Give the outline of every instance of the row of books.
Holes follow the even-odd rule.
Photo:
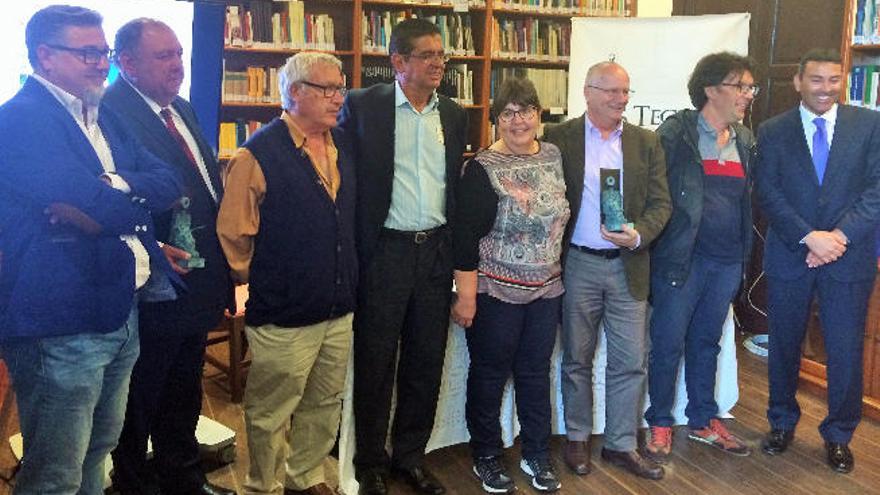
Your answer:
[[[304,9],[304,2],[299,0],[291,0],[278,2],[252,1],[249,9],[234,5],[227,6],[224,34],[225,45],[235,47],[302,49],[310,49],[330,51],[335,50],[335,35],[333,19],[329,15],[306,13]],[[277,10],[273,11],[273,3]]]
[[[571,22],[536,18],[502,18],[497,17],[492,19],[491,49],[493,57],[513,59],[527,59],[531,60],[564,62],[569,60],[570,52]]]
[[[880,43],[880,0],[856,0],[855,18],[853,25],[853,44],[875,44]]]
[[[278,83],[278,67],[271,67],[250,66],[244,71],[224,70],[222,82],[222,102],[227,103],[280,103],[280,97]]]
[[[486,7],[486,0],[395,0],[395,3],[406,4],[411,4],[415,6],[436,7],[462,6],[465,5],[469,7],[484,8]]]
[[[561,114],[567,109],[567,93],[568,71],[563,69],[545,69],[514,67],[493,67],[491,72],[490,95],[490,101],[494,99],[495,91],[505,79],[514,78],[528,79],[535,85],[541,105],[552,114]]]
[[[388,46],[392,29],[400,22],[408,18],[419,18],[428,20],[436,24],[439,28],[444,49],[447,54],[463,56],[476,54],[470,15],[457,13],[449,14],[440,14],[425,12],[417,10],[376,10],[366,11],[362,19],[363,51],[373,53],[388,53]]]
[[[245,71],[224,70],[222,84],[222,103],[257,103],[280,104],[278,73],[278,67],[270,67],[248,66]],[[446,68],[439,92],[456,100],[460,105],[474,105],[474,72],[467,64],[449,64]],[[394,81],[394,70],[389,66],[362,66],[362,86],[367,87],[377,83]]]
[[[462,105],[473,105],[475,100],[474,95],[474,74],[467,64],[448,64],[437,92],[453,99]],[[393,82],[395,77],[394,69],[386,65],[378,65],[376,66],[362,66],[361,71],[361,83],[364,88],[376,84]]]
[[[849,76],[849,104],[856,106],[861,106],[873,109],[880,109],[880,101],[878,101],[878,86],[880,86],[880,65],[856,65],[852,67]]]
[[[219,130],[218,142],[219,154],[222,157],[227,157],[233,154],[257,130],[265,124],[258,121],[247,121],[243,119],[238,119],[233,122],[221,122]]]
[[[465,6],[469,7],[486,8],[486,0],[393,0],[394,3],[403,4],[408,4],[420,7],[436,8],[437,7],[461,7]],[[366,7],[366,2],[363,3]]]
[[[550,13],[595,16],[627,16],[631,15],[632,0],[504,0],[496,1],[494,8],[517,10],[527,12]]]

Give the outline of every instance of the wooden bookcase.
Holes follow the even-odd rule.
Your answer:
[[[492,67],[524,67],[568,70],[568,61],[559,61],[501,58],[492,54],[492,40],[493,18],[531,18],[569,23],[572,13],[537,11],[529,7],[520,7],[497,0],[486,0],[484,5],[468,7],[476,54],[471,56],[452,56],[449,64],[466,64],[473,73],[473,104],[462,105],[469,113],[469,151],[473,152],[491,143],[489,125]],[[377,65],[388,65],[388,55],[369,52],[363,48],[362,18],[370,10],[415,10],[432,13],[453,13],[454,5],[431,3],[377,0],[305,0],[305,13],[328,14],[333,18],[336,50],[329,52],[341,59],[350,87],[355,88],[362,87],[361,68]],[[270,48],[254,48],[225,46],[224,51],[224,64],[226,69],[239,70],[251,65],[279,67],[290,56],[301,50]],[[239,119],[267,122],[279,114],[280,106],[274,103],[255,103],[220,101],[219,122],[228,122]],[[627,16],[636,16],[638,0],[580,0],[588,5],[607,2],[611,5],[626,1],[629,5]],[[227,1],[226,4],[248,7],[249,1]],[[221,152],[221,159],[229,158]]]
[[[873,292],[869,299],[864,338],[864,358],[863,362],[864,384],[863,413],[868,416],[880,420],[880,276],[875,281]],[[821,342],[821,328],[818,318],[817,308],[814,306],[808,325],[805,354],[802,359],[800,376],[803,383],[818,392],[824,393],[827,388],[827,376],[824,361],[825,352]],[[849,74],[853,65],[868,61],[880,65],[880,44],[854,44],[853,39],[855,20],[856,0],[848,0],[845,11],[843,32],[840,49],[845,74]],[[840,101],[849,101],[849,86],[845,85]]]

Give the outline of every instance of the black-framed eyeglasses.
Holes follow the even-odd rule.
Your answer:
[[[736,87],[739,95],[750,94],[754,97],[760,93],[760,86],[754,84],[734,83],[720,83],[721,86]]]
[[[587,85],[587,87],[598,90],[610,95],[619,96],[623,97],[626,96],[631,96],[636,92],[628,88],[605,88],[593,85]]]
[[[417,53],[419,54],[412,53],[406,56],[408,57],[417,59],[426,64],[433,62],[438,62],[442,64],[448,63],[450,59],[449,55],[442,51],[433,52],[429,51],[430,52]]]
[[[54,44],[47,44],[46,46],[53,49],[65,51],[75,54],[82,60],[84,64],[95,65],[105,58],[108,60],[113,57],[113,50],[109,48],[100,49],[89,47],[81,48],[77,48]]]
[[[505,109],[498,114],[498,120],[508,124],[518,117],[522,120],[533,120],[537,114],[538,109],[531,105],[519,110]]]
[[[327,98],[331,98],[338,93],[340,96],[345,97],[348,91],[348,88],[344,86],[328,85],[321,85],[307,81],[299,81],[303,84],[317,89],[321,89],[324,97]]]

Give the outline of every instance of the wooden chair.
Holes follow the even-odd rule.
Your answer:
[[[209,332],[207,342],[208,347],[224,342],[228,342],[228,358],[224,360],[217,357],[206,349],[205,360],[224,374],[228,378],[230,396],[233,403],[238,403],[242,401],[247,371],[251,361],[247,356],[247,343],[245,333],[244,307],[248,297],[248,289],[246,285],[236,287],[236,301],[237,309],[236,314],[232,315],[227,311],[219,326]]]

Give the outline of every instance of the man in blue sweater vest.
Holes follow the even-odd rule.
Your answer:
[[[250,465],[245,487],[246,493],[306,493],[317,495],[334,493],[325,483],[322,462],[334,445],[340,418],[342,394],[351,341],[352,313],[354,309],[357,266],[354,242],[354,171],[351,158],[334,126],[346,89],[340,61],[331,55],[305,51],[290,58],[278,74],[283,114],[262,128],[237,151],[228,165],[227,188],[218,214],[217,232],[236,281],[249,284],[250,297],[246,305],[246,333],[253,357],[244,398]]]

